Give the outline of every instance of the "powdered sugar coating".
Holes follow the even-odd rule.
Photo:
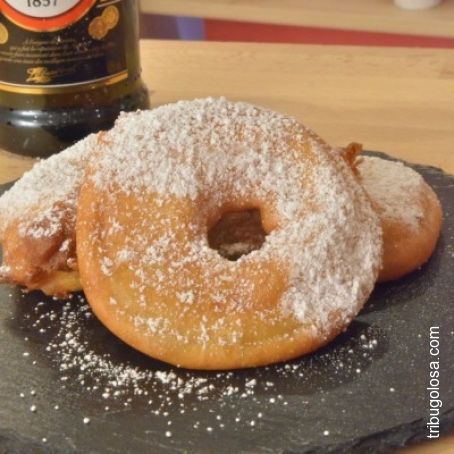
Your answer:
[[[35,238],[50,237],[60,230],[64,218],[74,225],[75,221],[77,196],[89,156],[96,140],[96,135],[91,135],[60,153],[38,162],[15,183],[13,187],[0,197],[0,239],[2,238],[7,227],[13,222],[21,221],[18,227],[21,236],[31,236]]]
[[[424,208],[421,201],[421,196],[424,190],[424,181],[420,174],[400,162],[387,160],[376,157],[362,156],[359,161],[358,166],[362,184],[373,201],[378,207],[380,214],[385,218],[402,223],[416,230],[424,216]]]
[[[324,338],[330,335],[330,321],[334,316],[343,326],[356,315],[373,287],[381,257],[381,230],[377,217],[347,164],[310,131],[292,118],[247,104],[209,98],[180,102],[146,112],[124,114],[105,138],[106,151],[91,169],[88,186],[93,187],[94,213],[109,226],[118,225],[118,231],[109,234],[110,229],[83,239],[82,247],[90,249],[85,255],[107,282],[123,274],[126,267],[132,278],[130,288],[137,300],[133,303],[113,295],[117,304],[109,305],[110,316],[122,320],[143,336],[163,334],[182,346],[195,340],[203,349],[213,343],[220,347],[242,344],[245,338],[244,315],[251,312],[261,323],[272,326],[290,318],[297,327],[305,326],[312,335]],[[269,234],[261,248],[233,262],[226,260],[207,245],[206,218],[233,200],[256,201],[277,214],[278,224]],[[156,306],[169,299],[179,306],[179,320],[200,313],[197,325],[190,334],[176,328],[171,318],[148,316]],[[285,276],[285,284],[273,308],[269,302],[258,309],[256,296],[263,291],[263,299],[276,290],[271,281],[281,271]],[[188,209],[194,207],[194,217],[188,220],[168,211],[173,203]],[[204,316],[202,308],[207,303],[216,314],[216,322]],[[90,276],[86,274],[88,295],[90,301]],[[125,199],[134,201],[126,208]],[[185,241],[186,233],[192,238]]]

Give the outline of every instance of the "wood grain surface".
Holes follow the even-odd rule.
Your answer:
[[[141,48],[144,78],[150,89],[153,105],[197,97],[223,95],[235,100],[245,100],[272,108],[296,116],[331,143],[337,145],[345,145],[351,141],[363,142],[365,149],[383,151],[409,161],[437,166],[454,174],[454,51],[321,46],[155,41],[144,41]],[[0,182],[4,183],[18,177],[33,164],[32,160],[0,151]],[[408,453],[454,453],[454,436],[450,435],[438,441],[402,451]]]
[[[421,11],[405,11],[394,6],[392,0],[256,0],[141,0],[142,11],[155,14],[163,14],[266,23],[276,24],[319,27],[394,33],[435,36],[454,37],[454,1],[446,0],[437,8]]]
[[[433,165],[454,174],[454,50],[417,49],[292,45],[156,41],[143,41],[142,46],[142,62],[144,78],[150,89],[152,105],[197,97],[223,95],[236,100],[245,100],[272,108],[295,116],[312,128],[333,145],[345,145],[351,141],[360,141],[366,149],[383,151],[409,161]],[[32,165],[32,160],[0,152],[0,182],[6,182],[16,178]]]

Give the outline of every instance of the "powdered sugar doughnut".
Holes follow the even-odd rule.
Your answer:
[[[379,281],[385,281],[397,279],[421,266],[429,259],[433,252],[440,234],[442,221],[442,212],[440,203],[436,195],[419,173],[399,162],[391,161],[375,157],[361,156],[358,161],[357,167],[361,181],[369,196],[373,205],[381,220],[383,231],[384,252],[383,259],[383,266],[379,275]]]
[[[3,263],[0,269],[0,281],[16,283],[31,289],[40,289],[51,295],[60,295],[81,289],[77,269],[75,253],[75,224],[77,199],[83,175],[89,156],[97,141],[97,135],[92,135],[60,153],[38,163],[28,172],[8,191],[0,198],[0,241],[3,252]]]
[[[363,305],[375,284],[382,253],[381,231],[378,218],[348,165],[308,130],[294,119],[244,103],[236,103],[221,99],[202,99],[163,106],[152,111],[124,114],[113,129],[104,136],[105,144],[97,160],[90,163],[80,195],[77,223],[77,251],[82,284],[89,303],[101,322],[128,344],[151,356],[176,365],[200,369],[224,369],[256,366],[288,359],[315,350],[344,330]],[[261,247],[234,261],[227,260],[208,245],[208,231],[226,212],[259,209],[266,238]]]

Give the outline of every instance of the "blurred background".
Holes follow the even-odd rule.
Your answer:
[[[271,0],[140,0],[141,8],[141,33],[143,38],[222,41],[267,42],[322,44],[389,46],[454,48],[454,0]]]

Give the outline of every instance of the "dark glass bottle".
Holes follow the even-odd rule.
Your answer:
[[[110,128],[120,112],[147,108],[149,104],[148,94],[140,75],[137,0],[0,0],[0,148],[22,155],[37,157],[45,157],[57,152],[92,132]]]

